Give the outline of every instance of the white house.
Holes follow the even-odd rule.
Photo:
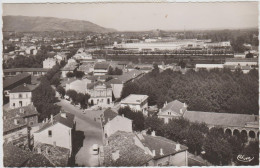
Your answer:
[[[258,65],[258,58],[226,58],[225,63],[225,65],[234,65],[247,66]]]
[[[187,106],[186,104],[181,102],[177,100],[175,100],[169,103],[166,102],[163,107],[162,109],[159,109],[158,118],[162,118],[164,121],[164,123],[168,123],[170,119],[174,118],[178,118],[182,117],[187,110]]]
[[[56,59],[52,58],[48,58],[44,60],[43,63],[43,68],[50,69],[54,66],[56,65]]]
[[[9,93],[9,106],[11,109],[21,107],[27,106],[32,103],[32,94],[33,90],[37,87],[37,85],[25,84],[21,85],[20,85],[12,89]]]
[[[93,105],[98,105],[104,107],[108,107],[113,105],[112,102],[112,89],[110,84],[107,84],[103,82],[99,81],[93,83],[87,84],[87,91],[86,91],[90,96],[89,103]]]
[[[71,153],[72,149],[72,137],[75,125],[74,119],[74,115],[73,115],[69,113],[62,112],[53,117],[51,114],[51,118],[48,120],[49,119],[44,120],[39,130],[34,133],[33,132],[34,138],[34,142],[35,144],[39,143],[43,143],[66,148],[70,150]]]
[[[213,69],[223,69],[223,64],[196,64],[195,68],[197,69],[195,70],[202,69],[210,70]]]
[[[99,62],[95,64],[94,67],[94,76],[102,76],[107,74],[108,72],[108,70],[110,66],[110,64],[105,62],[100,62],[99,64]]]
[[[140,111],[144,113],[148,108],[148,97],[149,96],[145,95],[132,94],[130,95],[122,100],[121,99],[120,107],[122,107],[123,108],[128,106],[129,107],[134,111]]]
[[[134,80],[139,78],[143,76],[143,72],[139,70],[135,69],[134,70],[124,73],[124,74],[117,77],[107,82],[107,83],[111,84],[113,92],[115,98],[120,98],[121,96],[122,90],[124,85],[129,82],[134,81]]]
[[[131,132],[133,132],[132,127],[132,120],[129,119],[123,116],[117,114],[117,113],[110,109],[106,109],[108,110],[105,110],[103,115],[101,116],[102,118],[102,124],[104,137],[107,138],[111,136],[113,134],[118,131]]]
[[[85,94],[87,89],[87,84],[90,84],[91,82],[92,81],[86,78],[83,79],[77,79],[73,80],[68,83],[66,83],[66,87],[65,89],[66,91],[70,90],[74,90],[79,93]]]
[[[80,48],[79,48],[75,55],[73,57],[74,59],[79,60],[86,60],[84,59],[88,60],[91,60],[92,59],[92,55],[86,53],[85,50],[86,49]]]

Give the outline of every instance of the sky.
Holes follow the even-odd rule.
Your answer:
[[[75,19],[80,20],[86,20],[107,28],[113,28],[120,31],[136,31],[160,29],[163,30],[175,30],[214,29],[220,29],[247,28],[258,27],[258,2],[219,2],[201,3],[195,2],[193,3],[94,3],[46,4],[3,4],[3,15],[41,16]]]

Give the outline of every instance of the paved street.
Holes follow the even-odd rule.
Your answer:
[[[95,155],[91,154],[91,148],[93,144],[97,144],[101,145],[102,143],[102,133],[101,126],[99,118],[95,122],[94,118],[98,118],[99,117],[102,112],[101,110],[97,111],[93,111],[87,110],[85,114],[77,107],[72,106],[68,101],[62,99],[58,104],[59,105],[66,111],[75,115],[76,125],[76,131],[80,136],[80,133],[84,134],[84,138],[83,143],[79,150],[77,151],[75,159],[75,163],[79,166],[98,166],[98,155]]]

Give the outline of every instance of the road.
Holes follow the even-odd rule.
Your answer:
[[[93,144],[97,144],[102,145],[102,131],[100,122],[101,121],[97,119],[95,122],[94,118],[98,118],[102,112],[101,110],[97,111],[92,111],[88,110],[85,114],[77,107],[75,107],[68,102],[67,100],[61,99],[59,103],[56,103],[60,106],[66,111],[70,113],[75,115],[76,127],[76,132],[80,132],[84,133],[83,146],[81,146],[79,150],[77,152],[75,158],[75,163],[79,166],[98,166],[98,155],[95,155],[91,154],[91,148]]]

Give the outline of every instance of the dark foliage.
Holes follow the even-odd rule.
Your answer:
[[[140,131],[144,130],[144,117],[142,113],[143,112],[136,112],[132,111],[129,107],[124,107],[126,108],[120,108],[118,111],[118,113],[119,115],[123,115],[128,118],[132,120],[133,120],[133,130],[136,131]]]
[[[183,102],[188,103],[188,110],[201,111],[223,112],[230,113],[257,114],[259,110],[258,103],[258,71],[254,69],[247,74],[244,74],[239,70],[232,72],[228,69],[219,70],[215,69],[210,71],[203,70],[196,72],[192,70],[183,75],[179,72],[175,72],[171,70],[164,71],[158,75],[156,75],[152,72],[147,74],[143,77],[136,81],[127,83],[124,87],[122,93],[121,98],[124,98],[131,94],[145,94],[149,96],[148,103],[149,105],[153,105],[157,104],[160,109],[165,101],[171,101],[176,99]]]

